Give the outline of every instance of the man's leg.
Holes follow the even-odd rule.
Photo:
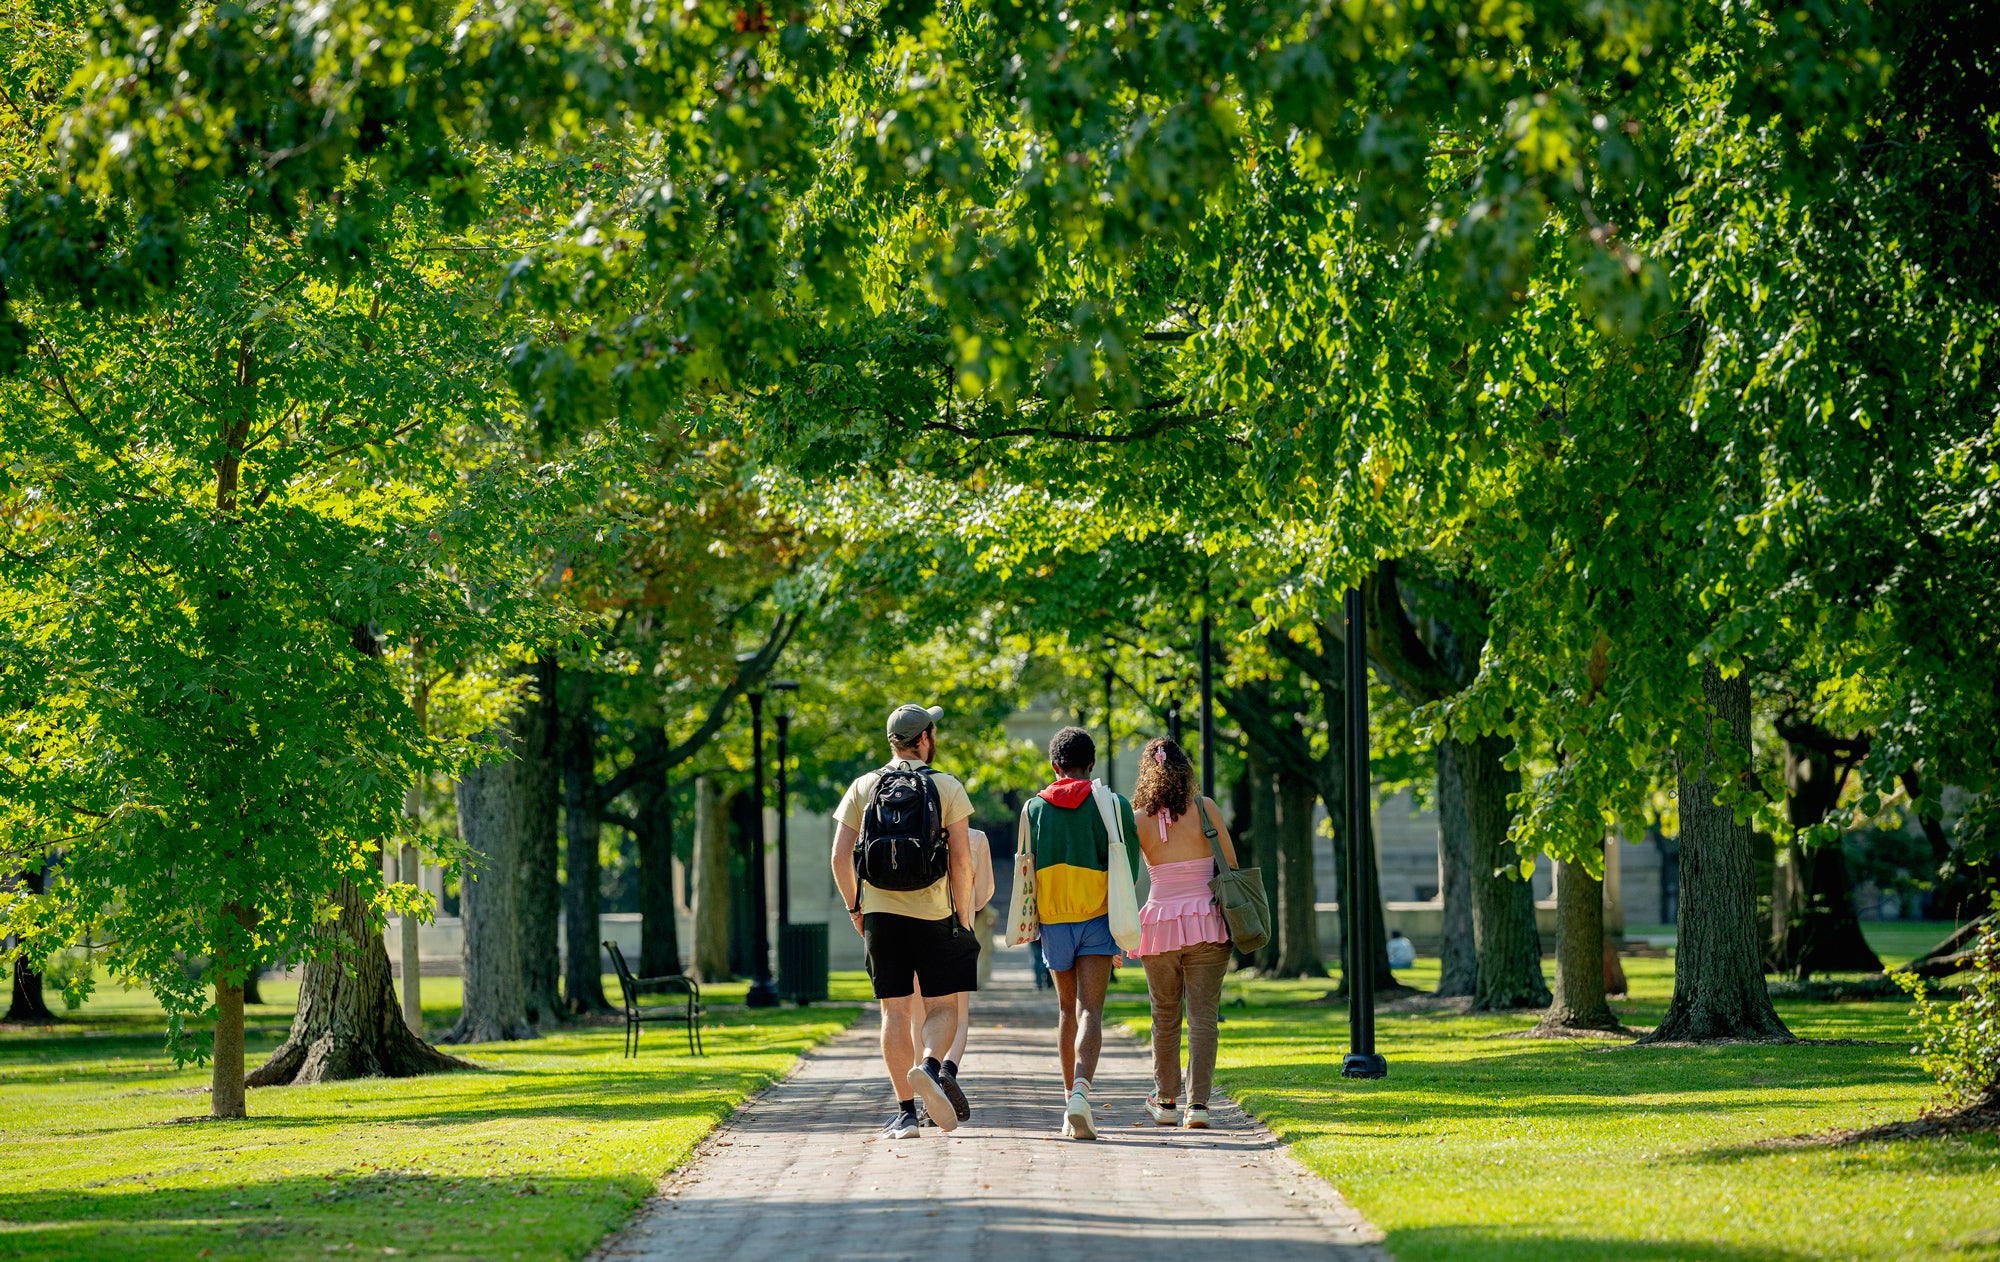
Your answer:
[[[956,995],[957,1021],[956,1033],[951,1043],[949,1053],[943,1058],[955,1068],[963,1062],[969,1034],[969,1006],[970,992],[961,991]]]
[[[922,1053],[923,1057],[934,1057],[940,1060],[951,1059],[949,1055],[957,1034],[958,1024],[958,995],[948,995],[940,997],[924,999],[924,1047]]]
[[[1112,969],[1112,956],[1089,955],[1077,957],[1072,979],[1073,994],[1076,1008],[1074,1044],[1075,1070],[1067,1079],[1072,1085],[1075,1078],[1094,1079],[1102,1041],[1102,1013]]]
[[[1057,1045],[1064,1096],[1068,1096],[1074,1087],[1078,1022],[1076,1007],[1077,989],[1077,969],[1051,972],[1057,994],[1059,1008]]]
[[[912,1099],[907,1079],[908,1072],[916,1060],[911,1031],[912,995],[882,999],[881,1050],[892,1087],[899,1102]]]
[[[913,1056],[912,1063],[923,1055],[926,1044],[925,1027],[927,1016],[927,1008],[922,991],[921,981],[918,981],[910,1008],[909,1027],[913,1048]]]

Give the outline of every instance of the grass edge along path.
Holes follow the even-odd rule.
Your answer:
[[[1328,982],[1246,982],[1230,979],[1217,1086],[1258,1118],[1386,1235],[1385,1245],[1398,1262],[1644,1262],[1793,1262],[1806,1259],[2000,1259],[2000,1142],[1990,1135],[1799,1148],[1767,1144],[1785,1136],[1913,1118],[1938,1095],[1912,1055],[1908,1002],[1839,1003],[1779,1002],[1780,1013],[1802,1038],[1857,1042],[1789,1047],[1633,1048],[1616,1041],[1524,1039],[1536,1014],[1382,1013],[1377,1043],[1389,1060],[1388,1080],[1356,1083],[1337,1076],[1347,1037],[1345,1006],[1313,1002]],[[1671,993],[1671,960],[1626,960],[1634,994],[1614,1007],[1629,1025],[1653,1025]],[[1117,1016],[1144,1038],[1149,1027],[1142,1008],[1128,998]]]
[[[677,1027],[651,1027],[638,1060],[623,1060],[621,1024],[570,1025],[536,1040],[453,1049],[481,1066],[478,1072],[253,1090],[248,1121],[180,1121],[206,1112],[205,1069],[176,1070],[161,1054],[157,1028],[129,1033],[130,1014],[95,1032],[59,1027],[55,1035],[11,1032],[0,1043],[0,1259],[94,1262],[213,1258],[265,1262],[358,1255],[571,1262],[623,1224],[742,1102],[793,1069],[803,1053],[850,1026],[861,1010],[850,1004],[754,1011],[721,1003],[703,1029],[709,1056],[689,1057]],[[270,1051],[289,1016],[275,1012],[258,1021],[252,1057]],[[426,1005],[427,1026],[441,1028],[453,1013]]]

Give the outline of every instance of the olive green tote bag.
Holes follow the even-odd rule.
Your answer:
[[[1237,951],[1247,954],[1260,950],[1270,939],[1270,913],[1260,870],[1255,867],[1231,867],[1223,854],[1216,831],[1200,798],[1196,795],[1200,823],[1214,853],[1216,873],[1209,886],[1230,932],[1232,944]]]

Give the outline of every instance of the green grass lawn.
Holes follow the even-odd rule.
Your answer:
[[[789,1069],[802,1050],[844,1028],[859,1010],[851,1004],[750,1011],[740,984],[708,988],[707,1057],[688,1057],[678,1028],[648,1028],[638,1060],[621,1058],[622,1025],[570,1027],[539,1040],[459,1048],[482,1072],[251,1091],[247,1122],[181,1121],[207,1114],[206,1069],[176,1070],[162,1052],[162,1017],[148,995],[109,987],[52,1028],[0,1031],[0,1260],[304,1259],[339,1254],[461,1259],[574,1259],[620,1223],[737,1103]],[[249,1010],[251,1064],[274,1048],[288,1026],[296,987],[265,982],[269,1005]],[[426,978],[426,1019],[435,1034],[457,1016],[458,980]],[[859,1000],[865,978],[835,975],[835,1000]]]
[[[2000,1259],[2000,1144],[1992,1137],[1800,1147],[1760,1146],[1760,1141],[1913,1117],[1936,1097],[1911,1054],[1907,1002],[1779,1003],[1793,1032],[1811,1039],[1866,1040],[1858,1045],[1650,1049],[1592,1040],[1533,1040],[1515,1037],[1535,1023],[1531,1015],[1381,1014],[1377,1044],[1391,1065],[1388,1079],[1362,1083],[1337,1077],[1348,1034],[1344,1006],[1307,1006],[1328,983],[1230,981],[1218,1077],[1222,1087],[1263,1119],[1380,1228],[1398,1262],[1627,1262],[1631,1261],[1786,1262],[1796,1259]],[[1657,1023],[1672,991],[1671,959],[1626,959],[1632,998],[1615,1006],[1629,1025]],[[1135,970],[1121,970],[1117,1013],[1142,1033],[1147,1025]],[[1899,925],[1908,941],[1876,941],[1884,956],[1907,958],[1943,935]],[[1435,983],[1434,960],[1413,971],[1415,985]]]

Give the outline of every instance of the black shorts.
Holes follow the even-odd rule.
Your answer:
[[[955,916],[932,921],[888,913],[866,913],[863,918],[865,964],[877,999],[912,996],[919,981],[924,995],[931,998],[976,990],[980,947],[976,933],[963,927]]]

